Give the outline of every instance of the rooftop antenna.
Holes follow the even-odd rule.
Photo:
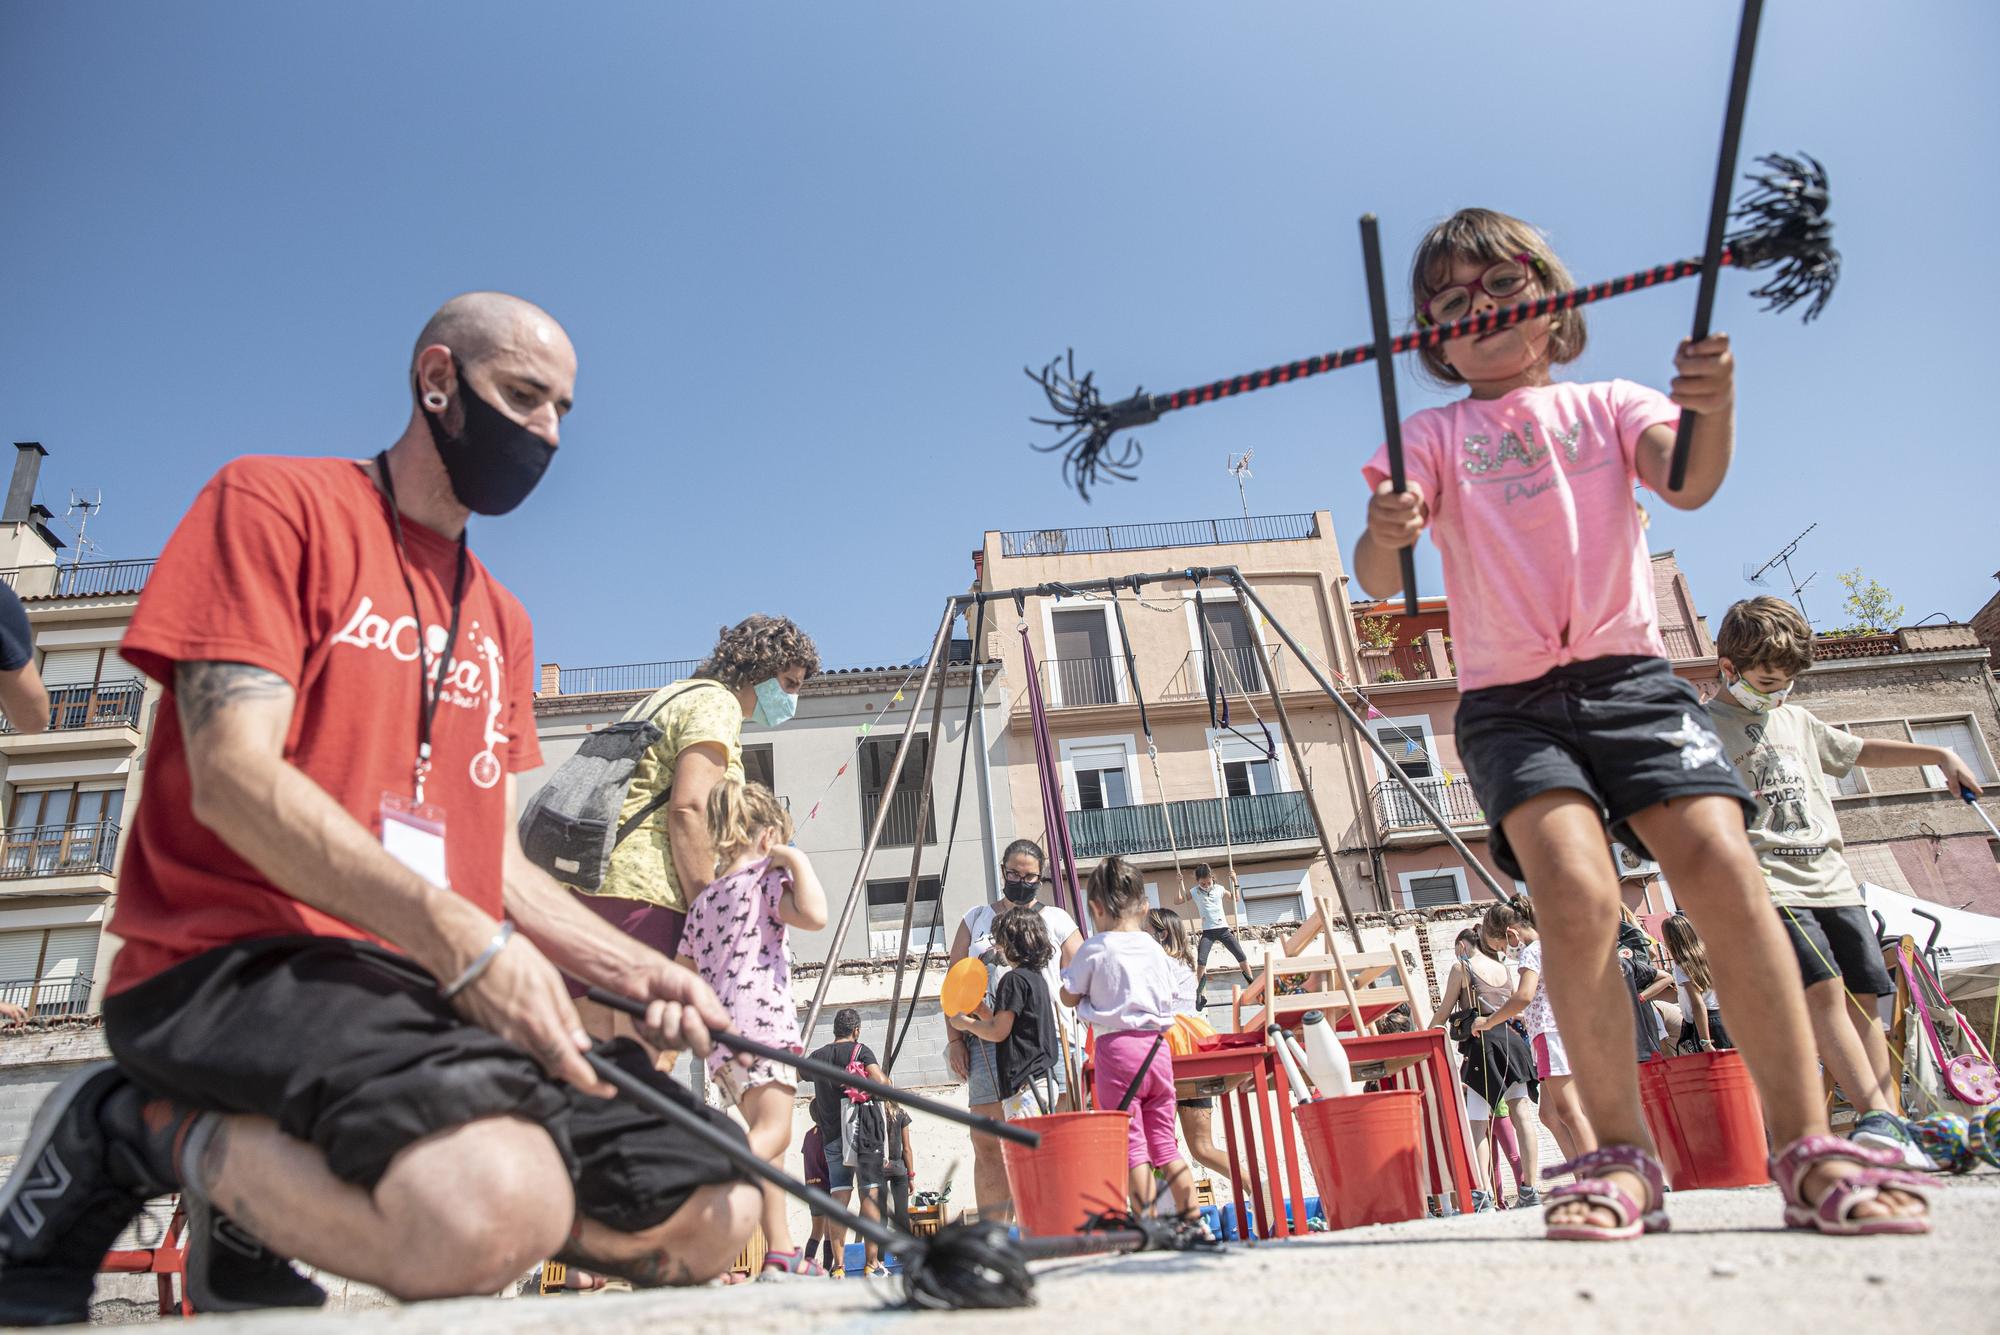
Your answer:
[[[87,522],[101,511],[103,505],[101,490],[86,498],[73,489],[69,495],[69,501],[65,516],[65,524],[73,530],[75,537],[72,563],[73,567],[83,562],[86,553],[99,550],[98,545],[86,537]]]
[[[1239,490],[1239,498],[1246,527],[1245,537],[1248,538],[1249,516],[1247,501],[1247,494],[1244,487],[1244,481],[1253,475],[1249,467],[1250,461],[1254,453],[1254,449],[1247,449],[1240,455],[1227,456],[1229,473],[1235,477]]]
[[[1816,578],[1817,572],[1811,572],[1801,581],[1795,576],[1789,560],[1797,551],[1803,539],[1818,526],[1816,521],[1795,537],[1777,553],[1760,565],[1753,567],[1747,562],[1743,569],[1746,582],[1759,587],[1769,587],[1766,575],[1775,567],[1782,566],[1791,589],[1792,599],[1810,626],[1811,618],[1806,612],[1802,595],[1805,588]]]

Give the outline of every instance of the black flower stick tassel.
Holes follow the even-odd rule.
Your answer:
[[[1763,0],[1744,0],[1704,249],[1704,269],[1698,286],[1691,340],[1699,342],[1709,336],[1726,221],[1729,214],[1729,186],[1735,175],[1740,136]],[[1679,492],[1685,484],[1695,412],[1683,411],[1679,418],[1670,466],[1668,490]]]
[[[1160,395],[1137,390],[1129,398],[1106,404],[1091,372],[1078,377],[1072,352],[1026,374],[1042,388],[1054,416],[1030,419],[1061,433],[1057,439],[1033,444],[1040,453],[1062,453],[1064,478],[1087,499],[1092,486],[1115,480],[1133,481],[1143,453],[1135,440],[1114,441],[1120,433],[1156,422],[1166,413],[1327,373],[1369,360],[1376,355],[1373,341]],[[1747,177],[1753,186],[1733,215],[1746,225],[1726,239],[1716,268],[1775,269],[1773,277],[1751,293],[1776,312],[1804,301],[1807,322],[1820,315],[1838,279],[1841,258],[1832,244],[1827,177],[1820,163],[1808,156],[1770,155],[1759,160],[1767,170]],[[1704,260],[1690,257],[1561,293],[1545,295],[1504,310],[1482,311],[1449,326],[1426,326],[1393,337],[1389,351],[1395,355],[1505,328],[1524,321],[1703,274]]]
[[[1381,256],[1377,216],[1365,213],[1359,220],[1374,341],[1373,354],[1377,365],[1388,462],[1393,490],[1399,494],[1408,491],[1402,442],[1385,284]],[[1414,617],[1420,613],[1413,545],[1398,551],[1406,615]]]

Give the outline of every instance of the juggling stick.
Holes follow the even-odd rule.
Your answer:
[[[1373,356],[1377,367],[1391,485],[1396,494],[1408,491],[1398,407],[1385,282],[1381,257],[1378,223],[1374,214],[1366,214],[1359,219],[1373,336]],[[1413,546],[1398,549],[1406,616],[1417,616],[1420,611]]]
[[[1992,818],[1983,808],[1979,806],[1977,796],[1969,789],[1961,788],[1958,795],[1975,811],[1993,834],[1996,839],[2000,839],[2000,825],[1996,825]]]
[[[1220,1251],[1223,1245],[1190,1220],[1139,1217],[1124,1211],[1107,1211],[1091,1217],[1078,1234],[1063,1236],[1025,1237],[1016,1241],[1013,1248],[1029,1261],[1114,1252],[1166,1251]]]
[[[1776,266],[1777,274],[1751,294],[1776,311],[1807,300],[1806,321],[1820,314],[1838,278],[1839,262],[1826,215],[1828,191],[1824,170],[1814,158],[1771,155],[1759,160],[1770,170],[1747,177],[1755,185],[1734,215],[1749,224],[1727,240],[1716,266],[1706,266],[1701,258],[1683,259],[1563,293],[1546,295],[1504,310],[1480,311],[1449,326],[1426,326],[1392,338],[1389,353],[1399,354],[1505,328],[1524,321],[1690,277],[1723,266],[1753,270]],[[1125,399],[1106,405],[1091,373],[1076,375],[1073,352],[1026,374],[1040,385],[1055,416],[1030,420],[1062,432],[1058,440],[1032,445],[1039,453],[1063,452],[1064,477],[1085,497],[1099,480],[1133,480],[1144,451],[1130,439],[1116,455],[1109,451],[1114,435],[1155,422],[1165,413],[1323,374],[1369,360],[1377,354],[1371,342],[1155,396],[1140,389]]]
[[[988,984],[988,970],[983,961],[969,956],[953,965],[940,987],[940,1007],[946,1016],[968,1015],[974,1013],[985,997]]]
[[[1729,187],[1735,175],[1740,136],[1763,0],[1744,0],[1704,249],[1704,267],[1698,287],[1691,340],[1700,341],[1709,335],[1729,204]],[[1680,491],[1684,485],[1695,413],[1683,410],[1678,423],[1670,467],[1669,490]]]
[[[782,1048],[775,1047],[725,1030],[712,1032],[712,1038],[718,1044],[794,1068],[813,1079],[867,1092],[871,1095],[964,1125],[986,1134],[1034,1148],[1040,1145],[1040,1135],[999,1120],[980,1116],[915,1093]],[[644,1018],[647,1005],[592,985],[586,993],[588,999],[637,1018]]]

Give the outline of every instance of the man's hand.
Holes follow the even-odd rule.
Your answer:
[[[591,1046],[559,971],[549,963],[532,941],[516,932],[477,979],[453,999],[454,1008],[469,1021],[515,1044],[533,1056],[549,1075],[597,1097],[610,1098],[616,1090],[598,1076],[580,1054]],[[476,956],[476,950],[460,964],[460,970]]]
[[[1734,365],[1727,334],[1715,334],[1698,342],[1682,339],[1675,356],[1676,375],[1670,385],[1670,399],[1682,408],[1703,415],[1719,415],[1732,410],[1734,394]]]
[[[635,999],[647,1002],[647,1015],[638,1025],[648,1042],[665,1049],[692,1048],[698,1057],[706,1057],[712,1045],[711,1032],[730,1028],[730,1015],[707,983],[694,972],[661,956],[654,956],[636,978]],[[749,1053],[740,1053],[737,1060],[746,1065],[755,1060]]]
[[[1385,480],[1377,486],[1368,506],[1366,529],[1369,538],[1385,549],[1397,550],[1415,545],[1427,519],[1421,486],[1413,481],[1407,483],[1408,491],[1395,492],[1391,481]]]

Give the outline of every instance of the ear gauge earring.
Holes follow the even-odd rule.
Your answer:
[[[424,393],[422,400],[425,407],[433,411],[442,412],[448,405],[448,398],[442,391],[432,390]]]

